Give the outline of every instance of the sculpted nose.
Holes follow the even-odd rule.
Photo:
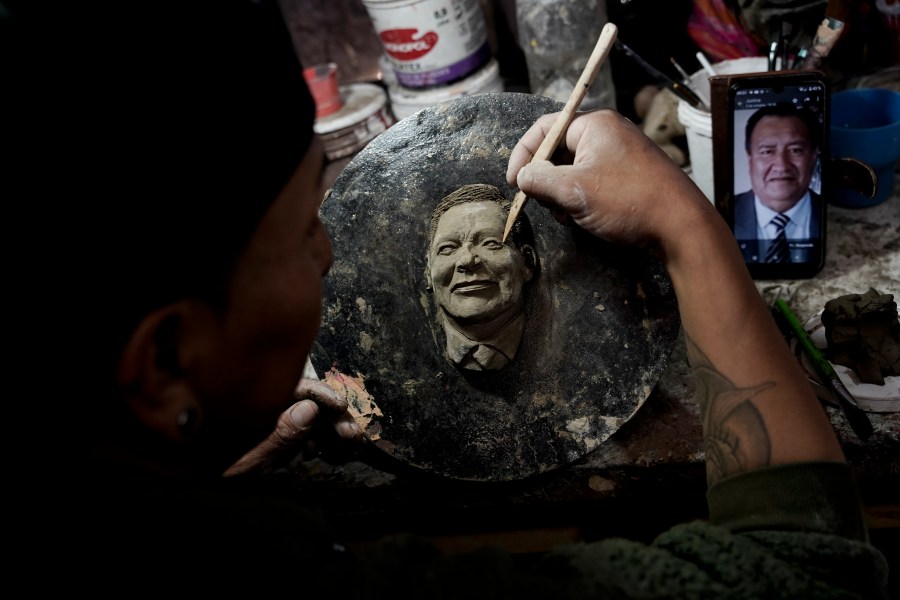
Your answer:
[[[457,253],[457,269],[460,270],[469,269],[480,264],[481,260],[475,248],[472,244],[464,244]]]

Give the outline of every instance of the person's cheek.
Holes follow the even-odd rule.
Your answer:
[[[444,286],[449,285],[452,278],[453,270],[453,261],[446,257],[438,255],[433,261],[432,280],[437,285]]]
[[[330,238],[324,226],[320,223],[315,237],[314,246],[314,257],[319,271],[323,277],[329,272],[333,262],[333,252]]]
[[[504,295],[508,294],[513,271],[515,267],[514,256],[505,246],[502,250],[486,253],[483,263],[485,269],[491,278],[498,283],[500,293]]]

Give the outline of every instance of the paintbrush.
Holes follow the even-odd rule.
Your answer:
[[[589,88],[609,53],[616,38],[618,28],[612,23],[607,23],[604,27],[581,75],[565,105],[537,150],[531,160],[547,160],[557,148]],[[512,227],[522,210],[527,199],[526,194],[520,190],[516,194],[513,200],[503,235],[502,241],[505,242]]]
[[[797,317],[783,299],[777,298],[774,303],[776,308],[806,353],[823,382],[831,391],[852,430],[863,441],[872,435],[873,428],[867,414],[860,408],[830,363],[812,341]]]
[[[831,17],[826,17],[819,25],[813,41],[812,46],[808,51],[807,55],[800,67],[802,69],[815,69],[819,68],[824,59],[828,56],[840,38],[844,28],[844,22]]]
[[[689,103],[691,106],[700,108],[707,111],[709,108],[686,83],[679,83],[649,63],[629,47],[617,39],[615,45],[616,47],[640,66],[659,83],[672,91],[675,95]]]

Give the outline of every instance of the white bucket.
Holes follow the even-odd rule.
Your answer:
[[[314,130],[319,136],[323,144],[326,157],[331,160],[355,154],[379,134],[393,125],[394,119],[388,108],[388,99],[384,89],[377,85],[368,83],[357,83],[339,88],[344,103],[342,108],[337,112],[315,121]]]
[[[691,176],[693,180],[710,201],[714,203],[714,181],[711,113],[694,107],[685,101],[679,100],[677,115],[679,121],[685,128],[691,167]],[[766,57],[746,57],[737,59],[727,60],[713,65],[714,70],[720,75],[763,72],[768,71],[768,61]],[[690,79],[691,88],[702,98],[710,99],[709,75],[704,69],[694,73]]]
[[[423,109],[461,96],[504,91],[502,78],[500,77],[498,62],[492,58],[486,66],[464,79],[453,84],[439,88],[417,91],[404,88],[395,85],[388,88],[392,111],[395,117],[399,120],[403,119]]]
[[[382,53],[378,60],[379,70],[379,78],[382,84],[383,84],[387,87],[399,85],[393,67],[393,65],[386,54]]]
[[[482,67],[491,57],[484,16],[479,0],[362,0],[388,57],[393,65],[394,75],[401,86],[418,89],[448,84],[463,78]]]

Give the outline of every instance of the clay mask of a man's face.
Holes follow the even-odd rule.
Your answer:
[[[510,203],[495,186],[484,184],[469,184],[461,187],[444,197],[434,209],[429,230],[428,261],[425,276],[438,307],[438,318],[446,336],[446,358],[458,368],[477,371],[490,371],[501,369],[514,359],[525,328],[524,285],[535,276],[538,263],[532,247],[523,241],[531,238],[531,229],[524,214],[513,225],[510,238],[504,244],[503,235]]]
[[[502,242],[506,213],[498,203],[489,201],[463,203],[448,209],[440,219],[430,251],[430,274],[436,300],[443,310],[461,324],[487,323],[497,320],[504,322],[523,309],[524,301],[522,293],[524,284],[531,279],[532,269],[526,266],[524,256],[511,244]]]

